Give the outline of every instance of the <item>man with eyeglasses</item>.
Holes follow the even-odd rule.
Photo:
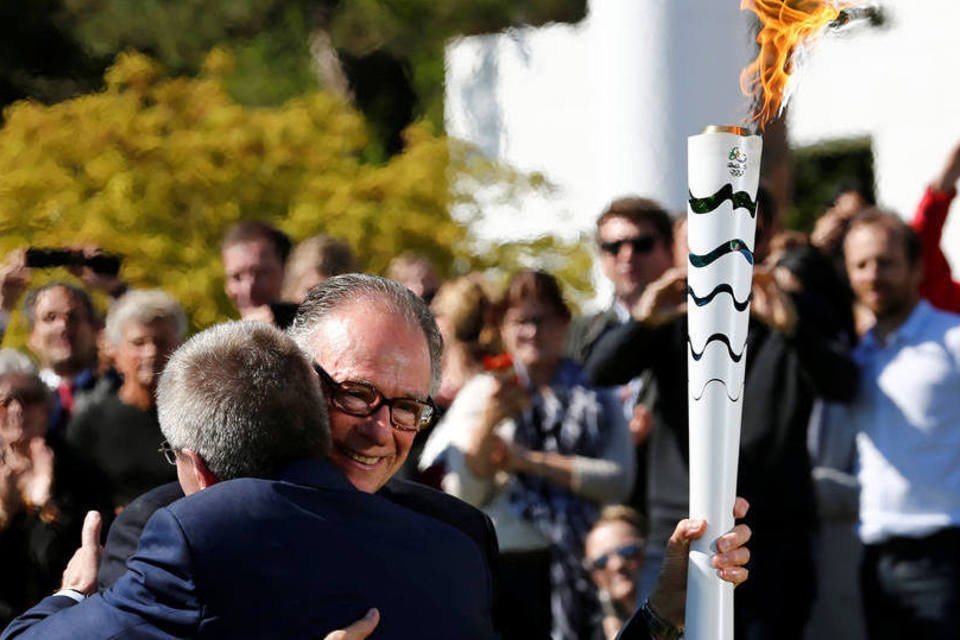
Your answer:
[[[399,284],[375,276],[352,274],[332,278],[310,291],[288,333],[314,364],[327,397],[331,431],[330,459],[356,488],[365,493],[375,493],[399,506],[438,521],[447,528],[443,537],[423,539],[428,548],[441,548],[447,538],[472,540],[472,554],[481,558],[481,565],[469,573],[437,555],[422,570],[460,576],[470,592],[490,587],[490,558],[496,556],[496,544],[488,519],[467,504],[424,487],[391,479],[407,457],[415,435],[414,424],[422,425],[430,419],[430,393],[438,384],[441,343],[438,330],[426,306]],[[747,529],[740,527],[723,537],[716,565],[725,579],[738,583],[746,579],[746,549],[740,549],[750,535]],[[436,619],[423,619],[421,637],[469,637],[466,627],[444,628]],[[673,547],[680,549],[704,529],[703,523],[686,526]],[[446,594],[421,571],[423,589],[439,598],[462,598],[462,594]],[[368,637],[371,620],[360,620],[343,640]],[[682,604],[683,584],[668,591],[670,601]],[[476,598],[475,606],[486,610],[489,605],[489,592]],[[138,507],[134,501],[111,530],[111,536],[128,512]],[[383,625],[388,625],[388,612],[383,610]],[[645,621],[638,619],[634,629],[642,628]],[[371,606],[386,607],[387,603],[373,602]],[[233,448],[233,456],[243,452]],[[374,548],[370,553],[385,553]]]
[[[318,637],[354,622],[377,622],[382,638],[494,638],[490,616],[491,578],[481,547],[469,536],[443,521],[371,493],[389,479],[390,461],[370,477],[333,464],[326,406],[368,435],[412,434],[432,417],[428,400],[432,378],[427,336],[412,317],[401,317],[387,304],[365,301],[360,303],[368,317],[393,320],[392,332],[341,345],[354,363],[316,353],[317,367],[328,367],[337,378],[328,402],[321,392],[321,379],[298,345],[276,329],[258,322],[227,323],[197,334],[172,356],[158,387],[158,414],[185,498],[155,512],[146,525],[126,573],[104,593],[85,599],[93,584],[84,554],[96,556],[95,516],[84,527],[84,544],[64,574],[63,589],[11,624],[4,637],[294,638]],[[373,458],[389,459],[386,443],[381,448],[354,454],[360,465],[378,467]],[[367,347],[387,351],[383,368],[364,360]],[[359,452],[360,438],[349,445]],[[393,385],[385,372],[398,376]],[[401,289],[403,300],[414,295]]]
[[[815,400],[848,402],[856,392],[858,372],[843,336],[823,309],[829,307],[821,292],[812,286],[799,293],[782,290],[773,271],[756,268],[750,297],[751,315],[748,333],[737,490],[756,507],[748,521],[760,541],[753,546],[752,579],[735,600],[735,635],[739,637],[802,638],[815,586],[811,551],[815,504],[807,442],[808,423]],[[650,525],[641,590],[664,562],[660,552],[678,520],[689,510],[688,402],[687,387],[689,346],[686,307],[688,299],[685,271],[673,268],[647,287],[630,322],[606,334],[594,348],[586,367],[592,383],[602,385],[622,384],[648,370],[658,389],[651,410],[655,421],[647,442],[648,483],[645,500]],[[757,232],[752,259],[761,265],[777,220],[774,201],[761,186],[757,196]],[[781,266],[791,275],[788,260]],[[798,280],[805,273],[797,269]]]
[[[444,494],[393,477],[406,458],[418,430],[431,423],[435,410],[429,396],[438,383],[439,359],[442,344],[434,321],[426,305],[401,285],[385,278],[361,274],[346,274],[329,279],[308,292],[288,333],[313,362],[328,401],[333,446],[329,458],[359,490],[378,494],[394,502],[452,525],[473,539],[484,554],[489,568],[498,554],[491,522],[476,509]],[[109,586],[124,573],[126,561],[135,548],[142,528],[153,512],[182,496],[179,485],[173,483],[156,488],[129,504],[110,528],[98,577],[100,590]]]
[[[625,196],[613,200],[598,217],[596,224],[596,239],[599,251],[599,267],[613,286],[613,299],[608,307],[591,315],[575,318],[571,325],[567,348],[571,357],[581,363],[585,363],[601,339],[611,331],[628,323],[647,285],[661,277],[674,264],[673,247],[673,223],[667,211],[657,202],[643,197]],[[626,502],[646,514],[647,455],[646,439],[653,426],[653,416],[649,409],[653,405],[657,393],[656,384],[649,371],[641,371],[619,388],[619,395],[635,447],[636,472],[631,493]],[[644,582],[644,591],[649,591],[657,572],[651,571]]]

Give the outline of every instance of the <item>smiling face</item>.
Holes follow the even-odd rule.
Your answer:
[[[131,320],[121,330],[121,341],[115,348],[115,366],[123,378],[125,385],[134,385],[150,390],[154,390],[167,359],[179,344],[175,320],[168,318],[157,318],[147,323]]]
[[[618,520],[611,520],[596,526],[587,537],[585,544],[585,556],[588,563],[603,556],[607,558],[605,567],[591,570],[591,576],[598,588],[608,593],[612,601],[627,611],[632,611],[636,603],[637,587],[643,562],[643,554],[639,552],[632,557],[623,557],[616,552],[632,545],[639,549],[643,548],[643,541],[634,527],[626,522]]]
[[[97,329],[81,301],[74,296],[69,289],[55,286],[40,292],[36,299],[34,310],[35,320],[28,339],[28,345],[38,358],[42,366],[50,368],[59,375],[74,375],[93,364],[95,358]]]
[[[336,382],[357,381],[373,385],[387,398],[404,397],[427,400],[431,385],[431,368],[427,339],[421,329],[379,305],[360,301],[339,308],[325,317],[316,325],[309,339],[309,354]],[[328,399],[332,443],[330,459],[359,490],[372,493],[380,489],[401,467],[409,454],[416,432],[397,429],[391,425],[388,406],[383,405],[367,418],[348,415],[330,403]],[[323,390],[329,398],[329,388]]]

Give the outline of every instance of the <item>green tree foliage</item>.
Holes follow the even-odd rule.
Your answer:
[[[586,0],[448,0],[442,3],[431,0],[343,0],[331,15],[327,28],[337,49],[346,55],[359,56],[371,55],[375,52],[384,52],[403,62],[409,70],[410,80],[420,101],[415,115],[425,117],[438,126],[443,123],[444,47],[455,36],[497,33],[512,27],[537,26],[553,22],[576,23],[586,16]]]
[[[54,102],[88,91],[97,85],[107,61],[99,60],[89,54],[75,36],[73,15],[62,6],[61,0],[3,0],[0,4],[0,107],[26,97],[48,102]]]
[[[198,79],[168,77],[157,63],[138,53],[123,54],[105,76],[106,90],[49,106],[24,101],[7,109],[5,126],[0,131],[0,251],[20,246],[57,246],[90,243],[125,255],[123,276],[135,287],[160,287],[174,294],[186,307],[195,328],[227,318],[232,313],[224,294],[218,243],[226,227],[239,219],[259,218],[273,221],[297,240],[321,231],[348,240],[366,271],[379,272],[401,250],[413,250],[429,256],[444,274],[494,266],[509,269],[540,254],[550,261],[549,267],[582,287],[587,261],[581,249],[549,239],[494,248],[479,258],[469,226],[480,209],[472,190],[495,185],[503,203],[537,182],[488,161],[465,145],[434,135],[428,125],[418,123],[406,131],[406,149],[381,165],[362,161],[368,137],[362,116],[338,97],[314,91],[275,107],[245,107],[231,97],[223,84],[233,60],[221,51],[210,53]]]
[[[119,52],[132,49],[148,54],[175,75],[195,75],[199,73],[206,53],[216,46],[228,48],[236,58],[228,79],[228,86],[235,98],[249,105],[277,105],[293,97],[317,88],[317,80],[311,64],[308,36],[319,24],[318,12],[331,3],[320,0],[121,0],[71,0],[69,9],[75,38],[93,55],[112,59]]]
[[[381,159],[401,149],[401,131],[413,121],[425,117],[439,129],[443,124],[444,45],[458,35],[498,32],[514,26],[580,21],[585,13],[587,0],[306,0],[5,0],[0,8],[0,107],[25,96],[53,102],[97,87],[103,71],[119,52],[133,49],[149,55],[175,75],[197,75],[207,52],[216,46],[229,49],[236,62],[226,82],[233,97],[248,105],[277,105],[320,86],[310,50],[314,34],[329,33],[330,42],[340,56],[357,106],[367,118],[373,143],[366,154]]]

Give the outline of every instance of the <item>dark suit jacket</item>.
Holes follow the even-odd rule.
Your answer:
[[[609,332],[622,324],[617,316],[615,308],[612,304],[605,310],[586,316],[580,316],[573,319],[568,335],[566,348],[568,356],[583,365],[589,357],[596,343]]]
[[[473,540],[484,554],[488,570],[492,572],[498,553],[498,545],[493,525],[488,516],[477,509],[458,499],[420,484],[394,478],[377,493],[394,503],[424,515],[432,517],[459,529]],[[124,509],[110,527],[100,564],[98,578],[99,591],[103,591],[117,581],[127,570],[126,561],[135,553],[143,528],[155,511],[185,496],[178,482],[172,482],[157,487],[134,500]]]
[[[128,562],[128,570],[113,587],[74,606],[66,597],[49,597],[10,625],[2,638],[186,638],[316,638],[355,621],[374,605],[382,612],[377,638],[490,638],[491,580],[483,554],[473,540],[458,529],[374,495],[359,492],[328,462],[302,461],[290,466],[275,480],[241,479],[223,482],[157,511],[144,529],[137,552]]]
[[[126,562],[136,551],[140,537],[147,522],[158,509],[165,507],[185,496],[179,482],[174,481],[155,488],[131,501],[115,519],[108,532],[98,572],[98,587],[101,592],[116,582],[127,571]]]

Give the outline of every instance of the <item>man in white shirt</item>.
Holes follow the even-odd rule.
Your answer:
[[[859,214],[852,222],[844,243],[846,269],[858,301],[874,314],[876,322],[857,348],[854,356],[862,371],[862,387],[850,409],[851,421],[856,428],[860,484],[860,536],[866,547],[861,577],[868,630],[871,638],[960,638],[960,316],[936,310],[920,297],[918,286],[922,275],[919,240],[899,217],[873,209]]]

